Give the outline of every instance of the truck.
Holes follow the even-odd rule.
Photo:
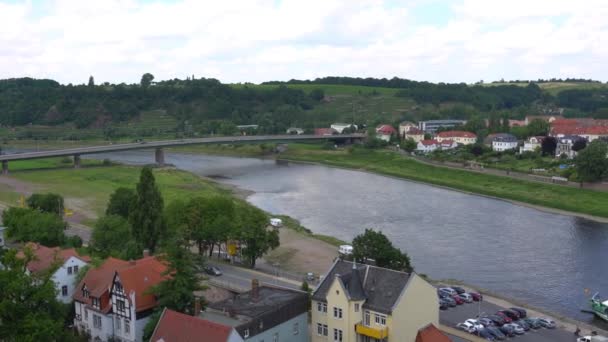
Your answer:
[[[587,336],[581,337],[576,340],[578,342],[608,342],[608,338],[602,336],[597,335],[593,336]]]

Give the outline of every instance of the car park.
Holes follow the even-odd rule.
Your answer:
[[[504,335],[508,337],[512,337],[515,336],[514,329],[507,324],[504,325],[498,328]]]
[[[501,316],[495,315],[490,315],[486,317],[493,321],[493,325],[497,326],[501,326],[506,323],[505,322],[504,320]]]
[[[494,341],[497,339],[486,329],[488,328],[483,328],[485,329],[480,330],[477,335],[482,338],[489,341]]]
[[[546,318],[539,318],[538,320],[540,325],[543,327],[550,329],[552,329],[556,328],[556,324],[553,320]]]
[[[512,332],[517,335],[521,335],[525,333],[525,330],[519,325],[515,323],[508,323],[510,324],[506,324],[502,327],[506,327],[512,329]]]
[[[511,307],[510,310],[518,312],[520,318],[526,318],[527,316],[527,311],[524,309],[515,307]]]
[[[501,316],[499,317],[503,318],[504,322],[507,323],[511,323],[512,321],[512,319],[505,314],[499,311],[499,312],[496,313],[496,315]]]
[[[542,327],[538,319],[534,318],[525,318],[524,321],[525,322],[533,329],[539,329]]]
[[[467,293],[463,293],[458,295],[464,302],[468,303],[472,303],[473,301],[473,300],[472,296]]]
[[[464,322],[465,323],[458,323],[456,326],[457,329],[467,332],[472,334],[476,332],[476,330],[474,326],[472,324]]]
[[[486,329],[498,340],[505,340],[506,338],[505,334],[504,334],[496,327],[487,327]]]
[[[529,331],[530,329],[530,325],[527,323],[526,323],[524,319],[521,319],[514,322],[513,323],[513,324],[517,324],[519,326],[525,331]]]
[[[486,327],[495,325],[494,324],[494,322],[490,319],[486,317],[485,317],[478,319],[478,322],[485,326]]]
[[[484,328],[485,327],[482,323],[475,319],[468,319],[463,323],[468,323],[474,326],[476,330],[480,330]]]
[[[520,317],[518,312],[512,310],[506,309],[498,311],[509,317],[512,321],[518,320]]]

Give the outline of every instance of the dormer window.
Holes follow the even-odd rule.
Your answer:
[[[89,294],[90,295],[88,290],[85,288],[81,291],[83,291],[83,297],[85,298],[89,298]]]
[[[99,310],[100,306],[100,303],[99,298],[92,298],[92,303],[93,307],[98,308]]]

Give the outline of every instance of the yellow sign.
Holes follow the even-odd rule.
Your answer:
[[[65,208],[64,209],[64,215],[68,217],[71,217],[73,215],[73,211],[71,209]]]
[[[232,242],[230,242],[227,247],[228,251],[228,254],[231,256],[235,256],[237,251],[237,247],[236,243]]]
[[[20,208],[25,208],[25,197],[22,195],[21,195],[18,201]]]

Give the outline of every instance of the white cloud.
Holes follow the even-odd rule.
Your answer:
[[[507,78],[589,77],[608,80],[608,70],[602,63],[608,56],[607,42],[608,32],[608,1],[594,0],[573,2],[569,0],[516,0],[506,1],[464,0],[454,5],[447,0],[443,5],[450,16],[419,26],[415,23],[421,14],[432,18],[436,13],[419,11],[429,4],[436,5],[439,1],[394,2],[378,0],[310,0],[261,0],[207,1],[185,0],[154,2],[131,0],[88,1],[58,0],[41,3],[4,3],[0,2],[0,78],[29,76],[53,78],[61,82],[85,83],[91,73],[98,82],[137,82],[143,72],[152,72],[159,79],[190,76],[218,78],[226,82],[239,82],[343,75],[367,77],[399,77],[436,81],[471,81]]]

